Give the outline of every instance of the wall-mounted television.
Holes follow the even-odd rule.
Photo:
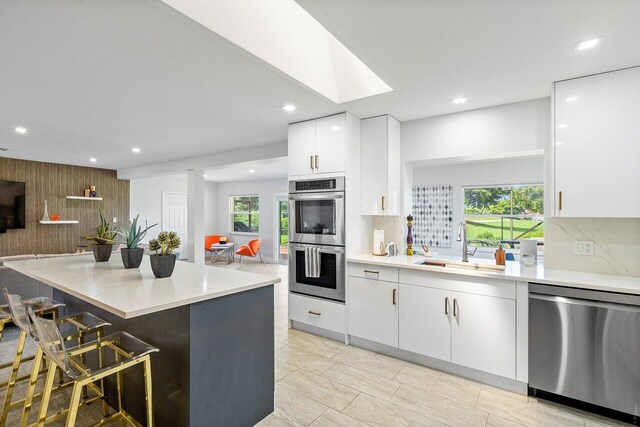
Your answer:
[[[24,229],[26,224],[25,217],[26,186],[24,182],[4,181],[0,179],[0,233],[10,229]]]

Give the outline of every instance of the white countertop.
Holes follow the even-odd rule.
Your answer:
[[[543,265],[527,267],[517,262],[507,261],[505,270],[501,272],[419,265],[417,264],[427,259],[434,260],[459,260],[458,258],[438,255],[432,258],[426,258],[422,256],[412,256],[400,255],[391,257],[377,256],[369,254],[349,256],[346,261],[411,269],[461,276],[483,277],[487,278],[540,283],[579,288],[640,295],[640,277],[623,276],[552,269],[545,269]],[[473,258],[472,262],[493,264],[493,260]]]
[[[250,273],[224,268],[201,265],[178,261],[170,278],[156,279],[152,273],[148,256],[145,256],[139,269],[124,269],[120,255],[116,252],[107,263],[96,263],[91,256],[67,257],[5,262],[5,266],[44,283],[123,318],[130,318],[224,296],[278,283],[281,279],[275,276]]]

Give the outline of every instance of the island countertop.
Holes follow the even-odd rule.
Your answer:
[[[279,277],[245,272],[229,269],[177,261],[172,277],[160,279],[154,278],[147,255],[138,269],[124,269],[119,254],[113,254],[109,262],[96,263],[92,256],[65,257],[5,262],[5,266],[16,271],[109,312],[126,319],[242,292],[261,287],[272,285],[281,281]]]

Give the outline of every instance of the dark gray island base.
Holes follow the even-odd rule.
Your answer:
[[[56,289],[53,298],[66,304],[65,311],[69,313],[88,311],[112,323],[105,333],[122,330],[159,348],[160,352],[152,355],[153,404],[155,426],[252,426],[274,410],[274,286],[270,285],[246,291],[127,319],[118,316]],[[138,371],[127,372],[124,377],[124,405],[127,411],[144,424],[145,419],[142,369],[131,368]],[[109,403],[115,401],[115,381],[109,381],[107,394]]]

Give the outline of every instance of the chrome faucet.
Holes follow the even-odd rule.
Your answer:
[[[466,223],[467,222],[463,221],[459,223],[458,229],[457,240],[462,242],[462,262],[468,262],[468,245],[466,227]]]

